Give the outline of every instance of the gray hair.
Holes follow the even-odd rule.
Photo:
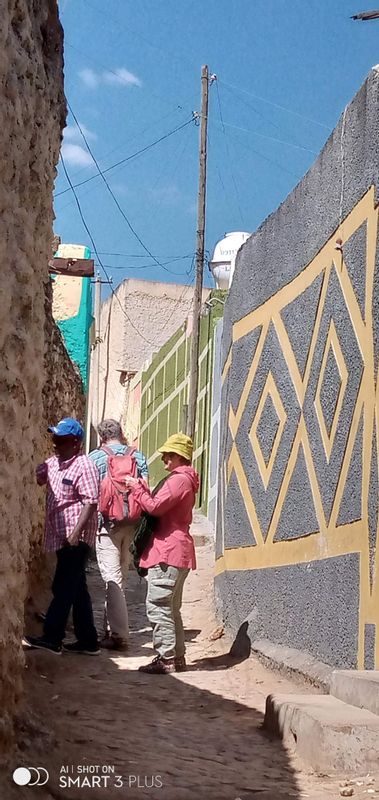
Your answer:
[[[117,439],[123,442],[125,439],[120,423],[113,419],[105,419],[98,425],[98,433],[101,441],[106,442],[112,439]]]

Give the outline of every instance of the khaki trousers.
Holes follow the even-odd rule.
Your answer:
[[[118,525],[111,533],[103,526],[96,537],[96,552],[100,572],[106,586],[105,600],[104,626],[106,635],[110,634],[117,638],[128,640],[129,633],[128,612],[125,592],[129,567],[131,559],[129,548],[135,532],[135,525],[125,524]]]
[[[149,569],[147,578],[148,588],[146,603],[147,616],[153,627],[153,641],[154,649],[164,658],[183,657],[185,653],[185,641],[181,610],[184,583],[189,573],[189,569],[175,567],[162,563]]]

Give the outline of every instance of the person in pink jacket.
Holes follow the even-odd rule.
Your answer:
[[[138,668],[143,672],[150,674],[164,674],[174,671],[182,671],[186,670],[184,633],[181,611],[183,588],[190,569],[196,569],[196,561],[194,544],[190,531],[193,510],[199,485],[199,476],[191,465],[193,450],[192,440],[186,435],[180,433],[171,436],[159,450],[166,469],[170,474],[156,494],[152,494],[145,484],[134,478],[126,478],[127,489],[132,491],[142,510],[158,519],[151,539],[140,559],[140,566],[147,569],[148,592],[146,602],[147,616],[153,627],[153,644],[158,654],[149,665]]]

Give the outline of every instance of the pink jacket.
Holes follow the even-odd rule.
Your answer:
[[[140,483],[133,488],[133,494],[143,510],[155,517],[159,518],[155,532],[140,561],[140,566],[148,569],[162,562],[174,567],[192,569],[196,569],[196,561],[194,543],[189,531],[192,520],[192,511],[195,504],[196,494],[199,488],[199,478],[197,472],[190,466],[182,466],[173,471],[157,494],[153,497],[146,486]]]

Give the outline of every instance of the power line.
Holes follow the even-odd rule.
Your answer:
[[[99,251],[99,254],[102,255],[118,257],[133,258],[145,258],[145,254],[134,254],[120,253],[116,253],[105,251]],[[192,254],[193,253],[181,256],[174,256],[170,255],[162,256],[162,258],[165,257],[169,258],[172,261],[181,260],[192,258]],[[165,262],[168,263],[170,262]]]
[[[238,95],[233,89],[231,89],[229,85],[221,81],[219,81],[228,92],[243,105],[247,108],[251,110],[257,115],[259,116],[262,121],[268,124],[272,127],[279,131],[280,130],[279,126],[270,119],[262,114],[257,108]]]
[[[228,123],[224,122],[224,126],[227,127],[257,136],[261,138],[279,143],[297,149],[308,152],[316,156],[318,152],[311,149],[285,140],[274,137],[249,129],[244,128]]]
[[[106,17],[107,19],[111,18],[117,22],[118,26],[122,26],[124,30],[136,36],[146,43],[150,47],[166,55],[168,54],[181,65],[185,59],[192,70],[194,68],[194,64],[187,58],[185,53],[182,49],[179,56],[178,55],[166,47],[159,46],[156,42],[152,42],[139,32],[121,23],[119,18],[113,15],[110,17],[108,11],[105,13],[92,3],[88,2],[88,0],[84,0],[85,4],[94,10],[99,14]]]
[[[92,176],[74,185],[76,189],[98,178],[108,172],[136,158],[140,155],[149,150],[161,142],[167,139],[193,122],[193,117],[184,123],[162,136],[158,139],[149,144],[132,154],[101,171],[98,166],[99,173]],[[84,134],[78,122],[71,109],[69,109],[74,119],[85,142],[90,154],[94,161],[95,161]],[[70,191],[70,187],[55,194],[54,197],[56,198]]]
[[[109,150],[100,157],[103,159],[108,158],[115,152],[125,147],[125,143],[133,142],[136,138],[139,142],[143,135],[152,128],[155,130],[158,123],[167,119],[173,116],[178,112],[172,111],[162,116],[157,117],[159,118],[154,118],[154,122],[150,125],[145,126],[143,129],[140,129],[135,132],[125,141]],[[76,177],[90,168],[92,168],[92,164],[88,164],[80,169],[73,173],[72,177]]]
[[[193,289],[193,284],[185,284],[181,293],[179,297],[173,306],[170,310],[170,317],[174,314],[179,306],[184,300],[184,296],[188,291],[189,289]],[[166,326],[166,320],[161,328],[157,333],[157,339],[163,331]],[[189,316],[192,310],[193,302],[193,297],[189,308],[187,317]],[[189,279],[191,278],[190,273],[188,273]],[[194,273],[193,276],[194,278]]]
[[[90,240],[95,254],[111,289],[112,294],[117,300],[122,312],[131,326],[142,339],[150,345],[154,345],[155,343],[148,340],[134,324],[125,310],[117,294],[113,288],[112,283],[99,255],[93,236],[83,214],[78,197],[66,167],[64,159],[61,152],[60,157],[65,175],[74,195],[81,220]]]
[[[244,141],[238,140],[238,143],[244,148],[252,152],[252,153],[277,167],[284,172],[299,180],[299,175],[293,171],[288,169],[288,168],[283,166],[281,163],[270,157],[269,157],[252,147]]]
[[[235,86],[224,81],[220,80],[220,83],[224,85],[230,89],[243,93],[280,110],[284,111],[297,117],[328,130],[330,130],[330,126],[325,125],[325,124],[308,117],[287,107],[274,102],[269,100],[268,99],[239,87]]]
[[[215,160],[216,169],[220,184],[224,192],[226,201],[230,200],[229,199],[228,195],[221,173],[218,161]],[[212,141],[208,130],[208,148],[210,155],[216,159],[216,152],[213,148]],[[209,160],[211,163],[211,158]]]
[[[239,193],[234,173],[232,166],[232,162],[230,153],[229,144],[226,133],[223,117],[218,83],[217,78],[215,81],[216,85],[216,89],[218,102],[219,114],[224,136],[226,148],[232,180],[235,192],[237,205],[243,228],[245,224],[242,211],[240,201]]]
[[[79,54],[82,58],[84,57],[95,64],[103,69],[105,73],[108,73],[115,76],[119,82],[123,83],[130,88],[130,82],[124,77],[119,73],[103,64],[98,60],[80,50],[70,43],[66,42],[66,45],[75,52]],[[153,92],[149,89],[147,89],[148,94],[157,99],[161,102],[167,103],[167,99],[162,97],[158,94]],[[182,104],[176,102],[175,108],[176,112],[178,110],[183,111],[185,110]],[[174,107],[173,105],[170,107]]]
[[[172,181],[184,157],[187,148],[189,143],[188,128],[186,132],[183,136],[183,146],[181,147],[182,143],[180,138],[178,138],[178,147],[175,154],[171,160],[174,166],[173,170],[169,170],[169,179]],[[161,182],[166,168],[165,164],[163,164],[163,168],[160,172],[158,177],[151,188],[151,191],[155,192],[154,191]]]
[[[160,261],[156,258],[145,244],[131,223],[128,217],[123,209],[104,175],[93,153],[82,129],[69,103],[68,102],[68,107],[73,118],[80,132],[89,153],[99,173],[118,209],[121,215],[125,221],[128,227],[141,246],[155,263],[164,270],[169,272],[166,267],[162,265]]]
[[[147,269],[155,267],[155,263],[153,263],[135,266],[127,265],[129,266],[104,264],[105,267],[111,270],[138,270]],[[185,256],[178,259],[171,259],[165,262],[161,262],[162,266],[176,262],[180,260],[191,258],[193,256]],[[171,270],[166,270],[171,274],[177,276],[183,276],[185,273]],[[188,274],[187,270],[186,274]]]
[[[170,315],[172,316],[179,306],[184,300],[184,296],[188,291],[188,289],[193,288],[192,282],[184,285],[183,289],[174,305],[170,310]],[[189,281],[193,281],[195,276],[195,261],[196,253],[192,256],[191,267],[187,270],[187,274]],[[157,339],[163,331],[166,325],[166,320],[163,325],[157,333]],[[193,302],[193,297],[188,312],[187,319],[190,314],[192,310]]]

